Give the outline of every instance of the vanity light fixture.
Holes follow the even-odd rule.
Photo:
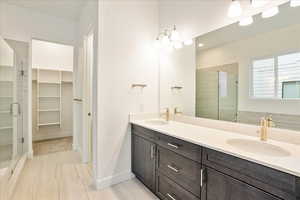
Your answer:
[[[170,39],[173,41],[179,41],[180,39],[180,37],[179,33],[176,28],[176,25],[174,25],[174,27],[171,33]]]
[[[273,7],[272,7],[264,11],[263,10],[262,17],[263,18],[269,18],[274,16],[278,14],[279,12],[279,7],[277,6]]]
[[[166,49],[167,50],[179,49],[183,47],[183,44],[188,45],[192,44],[193,42],[192,40],[186,43],[181,40],[179,32],[177,30],[176,26],[174,25],[173,29],[167,29],[159,34],[156,39],[155,44],[156,47],[162,47]]]
[[[228,11],[228,17],[232,18],[241,16],[242,12],[242,10],[240,2],[237,0],[232,0],[231,4]]]
[[[168,34],[167,33],[167,29],[161,38],[161,42],[163,46],[168,46],[170,43],[170,39]]]
[[[177,49],[181,49],[183,46],[182,42],[175,42],[174,44],[174,48]]]
[[[290,5],[292,7],[296,7],[300,6],[300,0],[291,0]]]
[[[193,44],[193,40],[191,39],[187,40],[185,40],[184,43],[184,45],[188,46]]]
[[[247,26],[253,23],[253,17],[251,16],[244,18],[239,21],[239,25],[242,26]]]

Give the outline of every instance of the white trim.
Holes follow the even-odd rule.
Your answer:
[[[115,174],[117,175],[107,177],[100,179],[96,179],[94,184],[97,190],[101,190],[108,187],[115,185],[120,183],[131,179],[135,177],[135,175],[133,173],[129,172],[122,172],[124,173]]]

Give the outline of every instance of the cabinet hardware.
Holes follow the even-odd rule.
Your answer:
[[[173,200],[176,200],[176,198],[175,198],[171,195],[168,193],[167,192],[167,196]]]
[[[168,146],[178,149],[179,147],[179,146],[171,143],[167,143]]]
[[[155,155],[154,154],[155,150],[155,146],[153,144],[151,147],[151,153],[150,151],[151,157],[151,159],[154,159]]]
[[[132,84],[131,87],[134,88],[138,87],[143,88],[147,87],[147,85],[145,84]]]
[[[176,168],[170,165],[167,166],[167,167],[177,173],[179,173],[179,169]]]
[[[203,169],[201,169],[200,172],[200,186],[203,187]]]

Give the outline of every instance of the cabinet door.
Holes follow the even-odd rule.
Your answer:
[[[210,168],[205,168],[204,173],[205,174],[204,183],[202,190],[202,200],[280,200],[280,199],[272,195],[265,192],[245,183],[226,175],[215,170]]]
[[[156,148],[155,144],[141,137],[134,135],[132,137],[132,170],[133,172],[137,177],[139,179],[151,190],[154,192],[155,190],[155,152]]]

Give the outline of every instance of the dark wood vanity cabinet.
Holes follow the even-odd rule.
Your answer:
[[[132,170],[136,177],[142,181],[151,191],[155,192],[155,159],[155,152],[156,144],[152,142],[141,137],[133,134],[132,139]]]
[[[300,179],[292,175],[264,166],[220,152],[206,148],[172,137],[135,125],[132,125],[132,171],[137,177],[142,182],[162,200],[263,200],[300,200]]]

